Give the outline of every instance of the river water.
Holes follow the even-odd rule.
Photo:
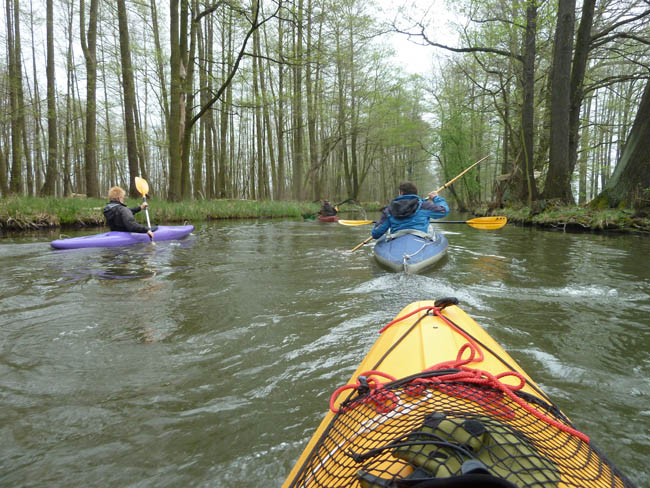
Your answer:
[[[373,262],[371,244],[354,253],[345,252],[369,236],[369,227],[352,227],[308,221],[263,220],[198,223],[193,234],[183,241],[138,245],[125,248],[54,251],[48,245],[59,233],[39,233],[1,236],[0,246],[0,486],[279,487],[327,408],[330,394],[347,380],[376,338],[379,330],[412,301],[453,296],[520,363],[552,398],[638,486],[650,486],[650,268],[650,239],[631,235],[569,234],[508,225],[495,231],[473,229],[465,225],[437,225],[450,241],[449,256],[431,271],[418,276],[387,272]]]

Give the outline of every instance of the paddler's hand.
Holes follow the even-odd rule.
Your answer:
[[[144,210],[148,207],[148,203],[146,201],[144,202],[140,205],[140,209],[143,210]]]
[[[434,199],[437,195],[438,197],[438,192],[434,190],[429,193],[428,196],[429,199]]]
[[[153,242],[154,238],[154,234],[150,229],[149,231],[148,229],[147,234]]]

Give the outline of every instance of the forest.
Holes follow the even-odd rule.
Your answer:
[[[399,181],[412,180],[424,191],[448,181],[480,158],[488,158],[450,189],[457,208],[464,210],[479,206],[598,205],[602,207],[650,208],[650,0],[463,0],[445,3],[443,17],[438,4],[417,0],[387,18],[380,3],[367,0],[130,0],[4,0],[0,39],[7,57],[0,64],[0,196],[105,196],[110,186],[119,185],[136,197],[135,176],[148,180],[152,197],[171,201],[225,199],[314,201],[325,198],[383,202],[394,196]],[[431,50],[429,75],[409,74],[394,64],[387,35],[401,35]],[[442,18],[450,18],[453,39],[440,37]]]

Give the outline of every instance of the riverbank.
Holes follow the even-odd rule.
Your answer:
[[[106,203],[106,199],[76,198],[53,198],[12,197],[0,199],[0,231],[15,231],[57,228],[99,227],[105,225],[102,211]],[[271,218],[315,218],[320,207],[319,203],[303,202],[234,200],[219,199],[176,202],[150,200],[149,212],[151,223],[162,223],[166,224],[181,223],[186,220],[193,222],[220,219]],[[365,210],[377,210],[373,208],[365,208],[353,203],[346,203],[338,207],[340,211],[364,214]],[[130,207],[138,206],[142,201],[138,199],[128,199],[124,202]],[[138,214],[138,220],[144,222],[144,214]]]
[[[555,207],[539,213],[533,213],[528,207],[516,208],[509,207],[492,211],[484,209],[475,212],[476,216],[493,215],[503,215],[507,217],[509,222],[517,225],[532,226],[555,230],[578,232],[609,232],[650,234],[650,217],[646,214],[638,213],[631,210],[606,209],[598,210],[585,207]]]
[[[102,210],[106,203],[105,199],[12,197],[0,199],[0,231],[15,231],[57,228],[100,227],[105,225]],[[151,222],[167,224],[225,219],[266,218],[315,218],[320,207],[319,203],[303,202],[233,200],[220,199],[177,202],[151,200],[149,210]],[[581,207],[552,207],[540,213],[534,213],[527,207],[515,208],[510,207],[491,211],[486,208],[478,209],[473,212],[474,216],[505,215],[511,224],[530,226],[566,231],[611,232],[650,234],[650,216],[628,210],[617,210],[613,209],[597,210]],[[339,211],[354,219],[367,219],[366,212],[377,212],[382,207],[377,203],[358,204],[351,202],[339,205]],[[140,199],[128,199],[126,205],[135,206],[140,203]]]

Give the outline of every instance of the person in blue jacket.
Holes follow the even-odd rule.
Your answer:
[[[381,218],[377,221],[372,231],[372,237],[376,240],[390,229],[391,233],[406,229],[412,229],[428,233],[430,219],[437,219],[445,217],[450,211],[446,200],[435,191],[429,192],[428,197],[431,201],[420,198],[417,194],[417,187],[412,182],[404,182],[399,185],[399,196],[392,200],[388,206],[383,209]]]

